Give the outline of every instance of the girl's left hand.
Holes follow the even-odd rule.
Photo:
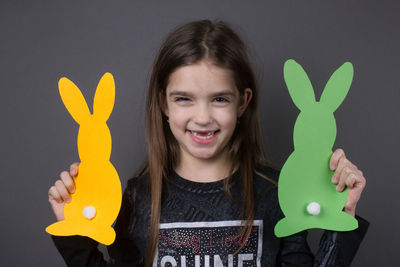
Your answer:
[[[330,169],[335,171],[332,179],[332,183],[337,184],[336,190],[340,192],[344,190],[347,185],[348,189],[348,196],[347,201],[343,210],[353,216],[355,216],[355,211],[357,203],[359,200],[362,192],[366,185],[366,180],[361,170],[358,169],[352,162],[347,159],[343,150],[341,149],[336,149],[332,155],[330,161]]]

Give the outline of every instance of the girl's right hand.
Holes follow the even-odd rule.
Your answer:
[[[79,163],[74,162],[70,167],[69,172],[65,171],[61,172],[60,179],[56,181],[54,186],[50,187],[48,194],[49,198],[49,202],[56,217],[57,221],[61,221],[65,219],[64,214],[64,207],[65,203],[71,202],[71,196],[75,191],[75,184],[73,178],[77,176]]]

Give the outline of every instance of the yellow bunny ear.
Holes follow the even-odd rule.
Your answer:
[[[114,105],[115,93],[115,86],[113,76],[109,73],[105,73],[102,78],[101,78],[97,87],[94,99],[93,110],[93,114],[95,117],[104,121],[107,121],[112,111]]]
[[[89,109],[85,100],[81,92],[77,86],[71,81],[64,77],[59,80],[59,92],[61,96],[63,102],[69,112],[75,121],[79,124],[88,119],[91,115]]]

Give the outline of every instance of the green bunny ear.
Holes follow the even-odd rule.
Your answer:
[[[354,72],[352,63],[346,62],[339,68],[334,72],[328,81],[323,92],[321,96],[320,102],[324,104],[327,108],[333,112],[338,108],[343,101],[347,94],[350,88],[352,81]]]
[[[289,91],[290,96],[297,107],[301,110],[307,107],[312,103],[315,103],[315,94],[311,83],[307,74],[301,66],[293,59],[290,59],[285,62],[284,67],[284,78]]]

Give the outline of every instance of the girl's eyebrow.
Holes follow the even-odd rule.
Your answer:
[[[176,96],[176,95],[180,96],[184,96],[191,97],[192,95],[193,94],[183,91],[173,91],[169,93],[169,97]]]
[[[180,96],[193,97],[193,94],[189,93],[190,92],[180,91],[173,91],[169,93],[169,97],[176,96],[176,95]],[[235,93],[229,90],[226,90],[222,91],[216,92],[212,94],[213,97],[218,96],[235,96]]]
[[[217,92],[211,95],[214,97],[219,96],[235,96],[235,93],[229,90],[230,91],[223,91]]]

